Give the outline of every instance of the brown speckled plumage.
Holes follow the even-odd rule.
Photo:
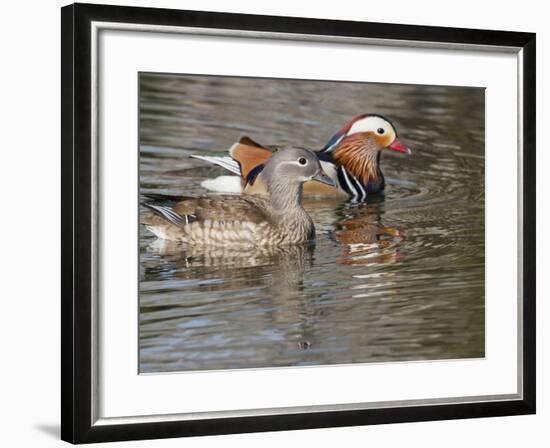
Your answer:
[[[185,220],[181,223],[174,223],[157,214],[150,214],[141,222],[158,236],[168,240],[178,241],[186,244],[245,248],[246,247],[294,244],[305,242],[314,238],[315,232],[312,221],[303,209],[296,210],[292,213],[282,213],[272,208],[269,200],[261,197],[243,196],[219,196],[183,199],[171,209]],[[152,204],[145,204],[145,206],[151,208]]]
[[[158,237],[195,246],[214,246],[242,248],[264,246],[275,246],[304,243],[315,238],[315,230],[313,222],[301,205],[303,182],[312,179],[330,183],[331,181],[321,169],[318,159],[312,152],[304,149],[290,148],[276,153],[270,158],[265,168],[264,177],[269,193],[268,197],[246,196],[218,196],[194,198],[188,197],[170,198],[171,205],[164,205],[166,199],[142,204],[153,212],[145,216],[142,223]],[[305,165],[300,165],[299,160],[305,161]]]

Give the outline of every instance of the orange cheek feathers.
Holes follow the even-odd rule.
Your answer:
[[[390,145],[391,145],[394,139],[394,135],[388,134],[384,135],[378,135],[377,134],[376,139],[381,148],[386,148]]]

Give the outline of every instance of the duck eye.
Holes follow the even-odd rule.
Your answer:
[[[298,163],[301,165],[306,165],[307,163],[307,162],[306,158],[302,157],[298,160]]]
[[[383,128],[378,128],[377,131],[377,133],[381,135],[385,133],[383,132],[385,132]]]

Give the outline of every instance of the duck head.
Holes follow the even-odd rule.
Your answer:
[[[270,159],[266,162],[265,167],[262,172],[262,178],[266,185],[269,194],[273,203],[280,207],[287,207],[293,204],[299,204],[301,201],[303,183],[312,180],[327,184],[331,186],[336,186],[335,181],[326,174],[323,170],[316,154],[309,150],[302,148],[297,148],[291,147],[276,151]]]
[[[379,167],[379,158],[382,150],[387,149],[411,155],[411,150],[398,139],[396,130],[390,120],[380,115],[364,114],[353,118],[338,132],[329,141],[322,151],[330,153],[333,159],[344,167],[356,177],[362,181],[365,186],[371,183],[383,185],[383,177]]]
[[[379,151],[385,148],[404,153],[411,154],[411,150],[398,139],[396,130],[390,120],[380,115],[372,114],[363,114],[353,118],[341,129],[334,135],[323,149],[323,151],[332,152],[350,143],[350,139],[354,141],[362,141],[365,150]]]
[[[318,158],[316,154],[309,150],[302,148],[293,148],[278,149],[266,163],[262,175],[268,185],[271,183],[302,184],[307,181],[313,180],[333,186],[335,186],[335,182],[323,171]]]

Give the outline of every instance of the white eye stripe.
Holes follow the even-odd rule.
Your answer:
[[[308,162],[306,158],[306,163],[304,164],[299,163],[299,161],[296,161],[292,160],[283,162],[283,164],[291,164],[296,165],[302,167],[303,167],[307,166],[309,162]]]

